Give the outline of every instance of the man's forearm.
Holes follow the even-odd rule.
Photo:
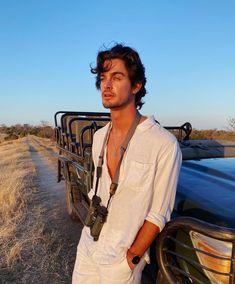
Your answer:
[[[145,221],[143,225],[140,229],[135,239],[135,240],[129,249],[127,253],[127,259],[129,264],[131,268],[134,268],[134,265],[131,264],[131,260],[133,255],[137,255],[142,256],[149,247],[160,231],[159,227],[152,223],[146,220]]]

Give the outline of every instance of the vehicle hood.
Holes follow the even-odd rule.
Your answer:
[[[228,227],[235,228],[235,158],[212,158],[208,159],[192,160],[183,161],[178,184],[173,216],[190,216],[218,225]]]

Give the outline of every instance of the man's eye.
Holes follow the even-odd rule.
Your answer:
[[[117,81],[121,80],[121,77],[119,76],[114,76],[113,79]]]

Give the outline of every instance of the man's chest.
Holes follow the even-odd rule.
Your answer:
[[[120,151],[117,150],[114,144],[113,142],[112,144],[112,140],[109,140],[107,144],[106,153],[106,159],[107,167],[111,180],[113,180],[115,173],[117,170],[119,161],[121,156],[120,155]]]

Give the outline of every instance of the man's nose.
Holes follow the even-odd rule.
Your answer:
[[[111,79],[108,79],[106,82],[106,89],[112,89],[112,83]]]

